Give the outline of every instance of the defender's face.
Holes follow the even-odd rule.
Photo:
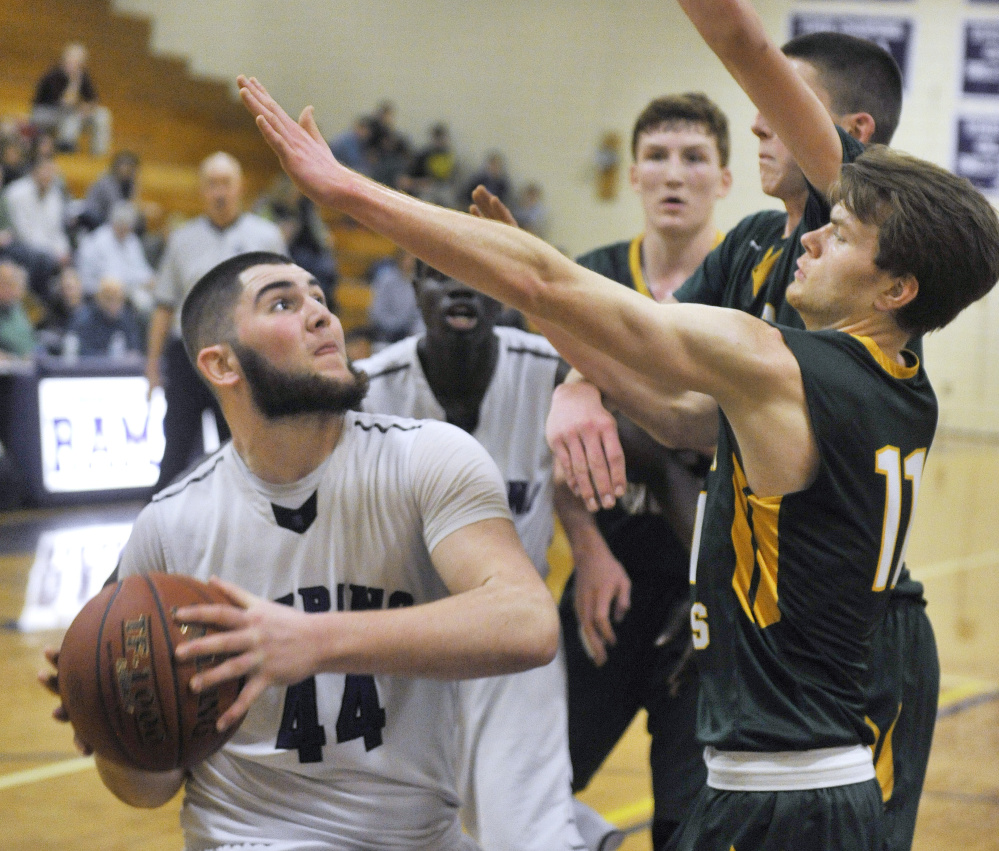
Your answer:
[[[767,195],[783,201],[790,201],[807,193],[807,185],[804,175],[788,149],[758,112],[750,129],[759,141],[759,167],[761,187]],[[797,72],[809,86],[826,108],[833,120],[837,121],[839,117],[832,111],[830,94],[822,84],[814,67],[807,62],[792,58],[791,63]]]
[[[323,376],[339,380],[351,380],[342,325],[336,316],[329,311],[321,287],[312,275],[297,265],[273,265],[253,266],[242,273],[243,292],[233,312],[238,342],[252,349],[277,369],[290,374]]]
[[[694,233],[710,221],[715,201],[726,196],[731,185],[731,171],[721,165],[716,139],[700,124],[682,121],[663,125],[639,134],[635,160],[630,170],[630,183],[641,199],[647,227],[661,232]]]
[[[876,266],[874,260],[877,254],[879,231],[878,226],[861,222],[841,202],[832,209],[830,224],[802,236],[802,243],[807,252],[797,260],[798,268],[786,294],[786,300],[801,314],[809,330],[839,327],[869,315],[874,301],[879,293],[891,289],[895,281],[892,275]]]
[[[500,302],[482,294],[451,278],[442,278],[432,275],[426,275],[416,283],[417,300],[426,328],[427,338],[432,341],[451,341],[462,340],[468,343],[488,341],[502,309]]]

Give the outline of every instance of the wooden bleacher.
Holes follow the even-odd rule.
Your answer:
[[[201,212],[197,175],[198,163],[213,151],[226,150],[240,160],[245,173],[248,203],[260,194],[277,175],[276,160],[231,89],[231,82],[192,75],[185,58],[155,54],[150,47],[151,24],[147,19],[116,11],[109,0],[35,0],[0,4],[0,116],[27,119],[37,79],[59,58],[66,43],[78,41],[88,46],[91,74],[102,101],[112,112],[112,152],[129,148],[141,157],[140,192],[143,199],[157,203],[164,211],[164,223]],[[331,216],[327,219],[332,229],[342,276],[339,298],[346,328],[363,322],[370,295],[363,276],[373,261],[392,252],[392,244],[345,219]],[[91,183],[106,170],[110,157],[96,158],[84,152],[60,155],[58,160],[72,196],[82,197]]]

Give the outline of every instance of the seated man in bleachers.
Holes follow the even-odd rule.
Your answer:
[[[59,150],[75,152],[81,131],[86,127],[90,134],[90,152],[95,156],[102,156],[107,152],[110,142],[111,115],[109,110],[99,103],[98,96],[87,69],[88,54],[85,47],[77,42],[65,46],[60,62],[45,73],[37,84],[30,121],[42,131],[55,131]]]
[[[113,278],[107,277],[102,279],[92,302],[85,303],[74,316],[67,333],[74,334],[78,341],[79,356],[97,356],[122,357],[129,353],[141,354],[142,342],[142,332],[134,311],[128,303],[124,283]]]
[[[147,260],[140,240],[135,231],[139,218],[139,213],[135,205],[127,201],[117,201],[112,209],[109,221],[81,238],[77,251],[76,258],[84,293],[88,296],[94,296],[102,279],[110,277],[119,281],[124,285],[128,300],[141,315],[148,315],[153,307],[152,286],[156,275]]]
[[[71,260],[71,246],[66,227],[67,209],[64,187],[53,156],[39,153],[36,147],[30,173],[8,185],[1,196],[11,230],[15,239],[45,256],[56,270]],[[43,290],[37,294],[45,298]]]
[[[35,334],[33,326],[24,310],[23,303],[27,290],[27,275],[24,269],[11,261],[0,261],[0,361],[25,358],[31,355],[35,346]]]

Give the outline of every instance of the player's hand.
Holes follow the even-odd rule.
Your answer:
[[[605,545],[590,549],[584,558],[575,556],[575,596],[574,603],[583,645],[595,665],[601,666],[607,661],[607,649],[617,643],[613,624],[620,622],[630,608],[630,597],[631,583],[621,564]]]
[[[551,408],[546,425],[546,439],[565,476],[566,482],[572,491],[586,503],[588,510],[595,511],[601,507],[610,508],[625,491],[626,483],[625,457],[618,435],[616,419],[603,406],[599,389],[591,383],[584,380],[564,383],[554,389]]]
[[[218,729],[223,730],[239,722],[259,695],[271,685],[292,685],[316,673],[309,651],[311,641],[303,638],[303,620],[310,616],[291,607],[257,597],[230,583],[212,577],[211,582],[223,590],[232,604],[206,604],[180,607],[174,615],[178,622],[208,625],[224,630],[179,644],[174,653],[179,662],[201,656],[227,657],[221,662],[194,675],[189,686],[196,693],[228,681],[247,678],[237,700],[218,720]]]
[[[63,724],[69,722],[69,718],[64,706],[61,701],[61,696],[58,683],[58,669],[59,649],[48,647],[44,649],[44,654],[51,666],[38,672],[38,680],[47,691],[60,698],[60,704],[53,710],[52,717]],[[93,748],[74,734],[74,745],[83,756],[90,756],[93,752]]]
[[[469,209],[470,213],[480,218],[496,221],[518,228],[518,223],[510,210],[496,195],[492,193],[483,185],[479,185],[472,192],[472,203]]]
[[[240,75],[237,79],[240,97],[248,110],[255,118],[256,124],[267,143],[277,155],[282,167],[297,187],[307,196],[317,203],[329,206],[334,204],[337,192],[337,175],[350,172],[337,162],[316,123],[312,106],[306,106],[297,123],[285,112],[255,78]]]

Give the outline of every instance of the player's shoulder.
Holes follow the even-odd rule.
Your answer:
[[[395,375],[403,374],[413,367],[418,337],[408,337],[386,347],[364,359],[359,359],[354,362],[355,367],[365,372],[370,380],[383,379]]]
[[[219,450],[196,462],[151,498],[150,505],[166,505],[170,500],[187,499],[195,497],[214,487],[233,464],[231,455],[233,451],[231,443],[227,442]]]
[[[724,242],[743,243],[760,236],[768,236],[774,233],[782,234],[787,222],[787,214],[785,210],[771,209],[765,209],[745,216],[726,234]]]
[[[207,217],[203,215],[199,215],[189,219],[180,224],[172,230],[168,237],[167,242],[168,246],[182,244],[207,232],[210,226]]]
[[[437,460],[468,452],[470,447],[480,447],[475,438],[453,424],[433,419],[421,419],[363,411],[351,411],[346,414],[344,422],[344,439],[349,442],[357,457],[365,459],[362,463],[370,465],[375,457],[392,464],[431,456]]]

